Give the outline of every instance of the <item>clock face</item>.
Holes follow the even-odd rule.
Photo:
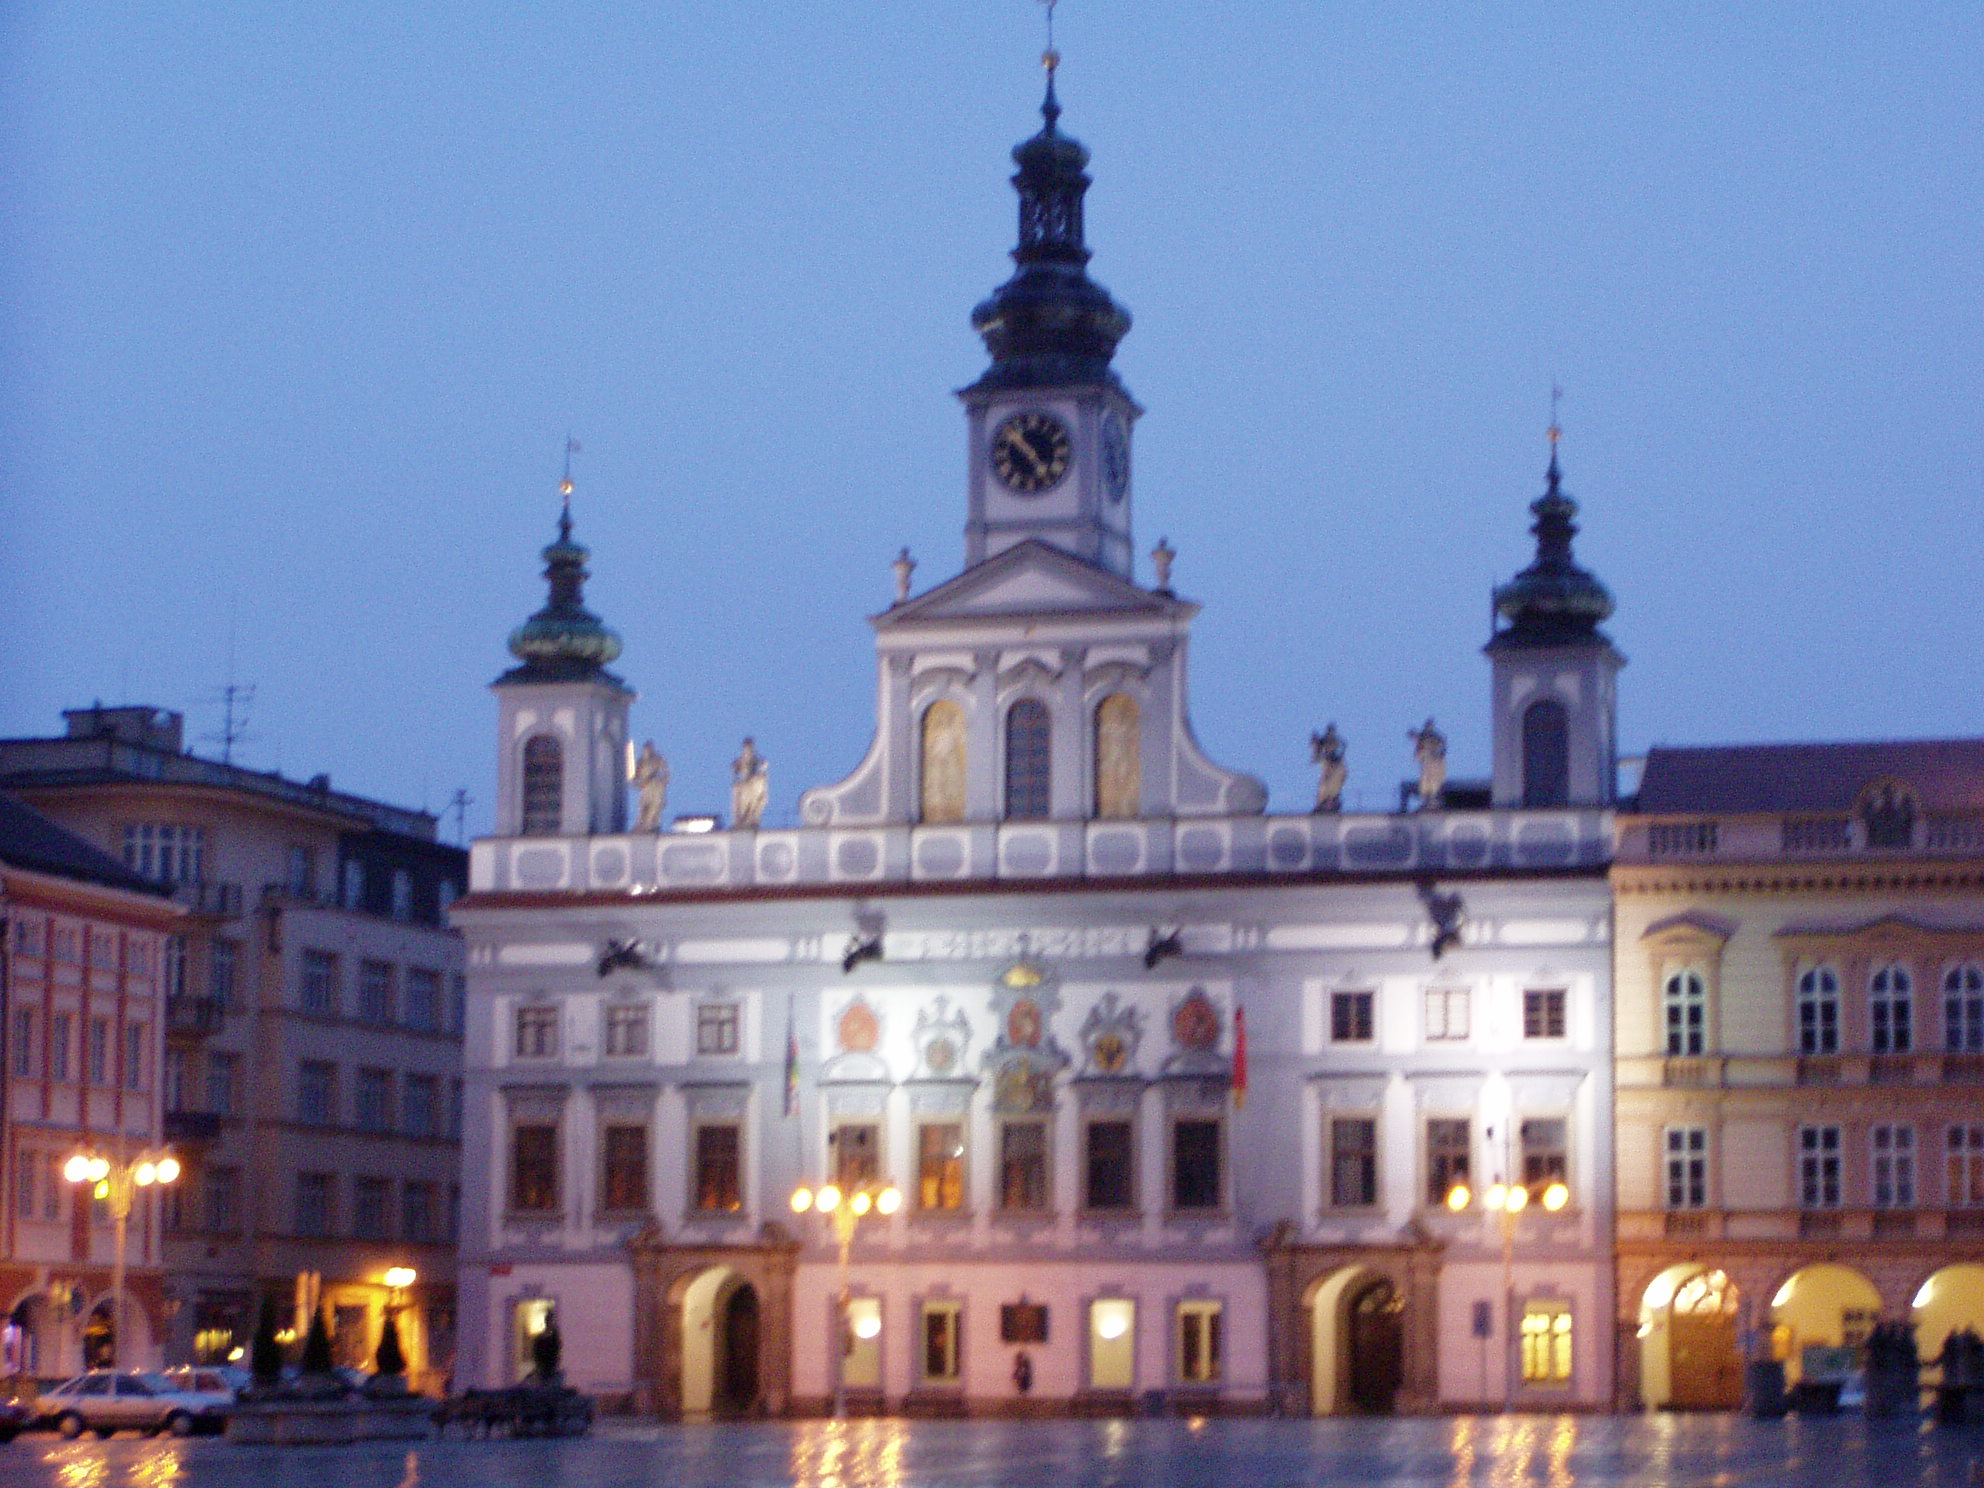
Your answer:
[[[1072,451],[1072,439],[1066,426],[1056,417],[1043,412],[1033,411],[1016,414],[1002,422],[991,435],[990,457],[993,470],[1004,485],[1018,494],[1031,495],[1047,492],[1059,483],[1067,471]]]
[[[1121,501],[1128,490],[1130,470],[1128,438],[1126,428],[1120,416],[1111,411],[1105,418],[1102,431],[1102,468],[1107,495],[1111,501]]]

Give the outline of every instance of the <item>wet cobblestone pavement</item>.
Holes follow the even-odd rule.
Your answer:
[[[1765,1485],[1938,1485],[1967,1488],[1984,1453],[1984,1429],[1940,1430],[1850,1418],[1763,1423],[1727,1416],[1643,1418],[1545,1417],[1306,1421],[819,1422],[689,1426],[607,1423],[591,1438],[562,1441],[436,1441],[288,1450],[233,1445],[221,1440],[150,1440],[130,1436],[70,1443],[39,1433],[0,1447],[0,1488],[556,1488],[768,1488],[768,1484],[832,1488],[1279,1488],[1283,1485],[1394,1484],[1406,1488],[1575,1488],[1579,1485],[1629,1485],[1633,1488],[1761,1488]]]

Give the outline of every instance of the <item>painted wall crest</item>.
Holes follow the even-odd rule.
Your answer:
[[[968,1078],[965,1068],[965,1058],[971,1038],[971,1027],[962,1009],[951,1009],[947,997],[940,995],[919,1010],[912,1037],[918,1056],[918,1075],[922,1078],[939,1080]]]
[[[1134,1007],[1123,1005],[1117,992],[1109,991],[1092,1007],[1080,1031],[1080,1041],[1085,1052],[1087,1073],[1110,1078],[1134,1073],[1133,1066],[1142,1035],[1142,1017]]]
[[[1032,960],[1021,959],[996,978],[992,991],[992,1007],[999,1036],[984,1058],[993,1082],[995,1109],[1002,1112],[1039,1112],[1053,1109],[1053,1077],[1072,1062],[1053,1036],[1052,1021],[1062,1008],[1058,980]]]

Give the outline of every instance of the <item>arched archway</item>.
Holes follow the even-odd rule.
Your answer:
[[[740,1279],[720,1301],[721,1325],[716,1333],[721,1352],[716,1362],[713,1409],[727,1415],[748,1415],[757,1413],[759,1390],[760,1307],[755,1287]]]
[[[719,1330],[726,1317],[719,1302],[726,1301],[737,1279],[736,1272],[726,1265],[711,1266],[695,1276],[681,1292],[682,1361],[681,1406],[684,1416],[699,1417],[710,1415],[716,1404],[719,1360],[722,1353]]]
[[[1984,1335],[1984,1264],[1960,1263],[1942,1267],[1924,1280],[1913,1295],[1911,1315],[1914,1324],[1919,1357],[1926,1362],[1940,1358],[1950,1334],[1965,1329]]]
[[[1787,1277],[1772,1295],[1768,1314],[1772,1356],[1785,1362],[1787,1382],[1796,1383],[1803,1377],[1808,1349],[1858,1348],[1882,1314],[1879,1292],[1865,1274],[1832,1261],[1805,1266]]]
[[[1404,1378],[1404,1298],[1393,1278],[1369,1266],[1346,1266],[1313,1285],[1307,1303],[1312,1340],[1310,1398],[1314,1415],[1392,1413]]]
[[[1641,1298],[1638,1333],[1640,1349],[1640,1386],[1642,1403],[1648,1408],[1731,1410],[1741,1404],[1743,1386],[1738,1326],[1741,1299],[1738,1288],[1725,1271],[1692,1262],[1668,1267],[1651,1280]]]
[[[5,1323],[0,1325],[0,1374],[33,1376],[58,1373],[57,1350],[53,1330],[53,1313],[45,1294],[31,1293],[20,1299],[8,1313]]]

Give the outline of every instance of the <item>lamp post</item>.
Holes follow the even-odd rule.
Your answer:
[[[848,1309],[850,1301],[848,1274],[850,1249],[859,1221],[871,1215],[891,1216],[901,1208],[902,1194],[892,1185],[861,1184],[845,1195],[837,1184],[827,1183],[815,1188],[802,1185],[792,1193],[791,1206],[796,1215],[814,1211],[831,1219],[838,1246],[836,1305],[837,1322],[833,1369],[833,1415],[836,1420],[846,1419],[845,1358],[848,1351]]]
[[[404,1293],[417,1282],[417,1273],[412,1267],[396,1266],[386,1269],[383,1279],[389,1291],[387,1310],[389,1314],[396,1314],[404,1305]]]
[[[126,1248],[129,1217],[139,1190],[175,1182],[181,1174],[181,1165],[169,1152],[147,1149],[128,1161],[113,1161],[96,1152],[78,1152],[67,1160],[63,1170],[66,1180],[75,1185],[90,1184],[93,1196],[109,1204],[114,1223],[114,1252],[110,1360],[113,1370],[120,1361],[126,1273]]]
[[[1532,1201],[1530,1187],[1502,1182],[1499,1178],[1477,1199],[1465,1182],[1456,1182],[1447,1192],[1445,1204],[1456,1215],[1477,1206],[1495,1215],[1500,1228],[1504,1333],[1502,1395],[1502,1412],[1507,1413],[1511,1409],[1514,1378],[1518,1367],[1513,1266],[1516,1233],[1519,1220]],[[1552,1214],[1565,1208],[1571,1196],[1567,1184],[1554,1179],[1541,1188],[1540,1204]]]

